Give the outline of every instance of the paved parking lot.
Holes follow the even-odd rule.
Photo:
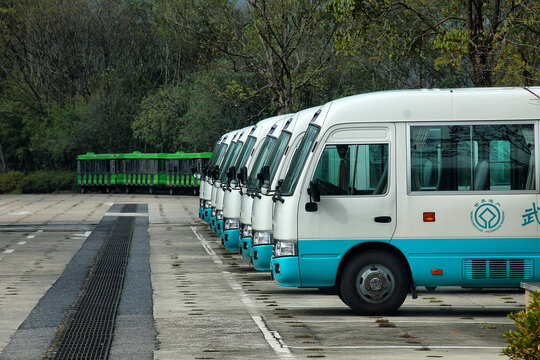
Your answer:
[[[519,291],[483,291],[459,288],[437,289],[432,293],[420,288],[417,300],[408,299],[396,315],[384,317],[364,317],[353,314],[337,297],[315,289],[282,288],[274,284],[267,273],[258,273],[238,256],[220,247],[219,240],[197,216],[197,198],[189,196],[101,194],[61,194],[57,195],[0,195],[0,350],[7,348],[11,339],[39,301],[62,273],[66,265],[81,247],[93,229],[114,203],[148,203],[151,279],[154,323],[157,334],[154,352],[154,359],[246,359],[250,358],[409,359],[439,358],[448,359],[500,359],[500,348],[506,346],[502,333],[515,325],[505,317],[509,312],[524,309],[524,294]],[[131,358],[118,345],[110,358]]]

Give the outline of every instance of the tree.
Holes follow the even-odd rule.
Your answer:
[[[333,43],[333,35],[338,25],[331,16],[326,7],[327,1],[289,0],[248,0],[242,3],[209,0],[200,2],[189,11],[178,12],[180,17],[174,22],[176,26],[189,29],[205,40],[205,46],[217,50],[233,63],[235,71],[247,71],[256,73],[262,80],[255,89],[254,96],[266,91],[270,94],[275,111],[280,114],[293,111],[297,94],[302,89],[309,86],[328,69],[330,61],[335,54]],[[176,2],[185,4],[184,8],[191,8],[188,1],[176,0]],[[185,13],[197,13],[190,18]]]
[[[507,56],[526,57],[532,63],[532,52],[538,50],[538,13],[540,6],[537,1],[531,0],[516,1],[508,0],[463,0],[454,2],[418,0],[392,1],[384,0],[334,0],[333,7],[335,16],[346,18],[351,27],[339,34],[340,50],[358,53],[368,48],[366,42],[381,42],[387,46],[379,52],[388,58],[406,60],[407,66],[412,61],[429,70],[429,74],[443,84],[449,75],[462,85],[493,86],[510,70],[504,66]],[[512,85],[521,85],[531,80],[525,81],[524,76],[519,76],[518,82]],[[413,79],[419,78],[419,74],[413,71],[408,76]],[[387,39],[394,39],[398,46],[392,45]],[[519,51],[524,51],[528,54],[521,55]],[[515,46],[519,42],[522,46]]]
[[[144,142],[146,150],[162,152],[191,151],[206,151],[212,148],[214,141],[224,133],[236,129],[241,128],[258,121],[264,116],[264,105],[260,104],[251,95],[252,90],[242,87],[239,82],[249,82],[241,77],[248,76],[236,74],[229,69],[226,62],[215,62],[207,69],[192,74],[177,85],[165,86],[154,92],[150,93],[142,100],[139,113],[132,125],[134,135],[140,140]]]

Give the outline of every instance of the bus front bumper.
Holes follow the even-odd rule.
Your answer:
[[[224,231],[222,236],[224,247],[228,250],[237,252],[239,247],[240,233],[240,229],[230,229],[232,230],[228,230]]]
[[[270,266],[270,262],[272,257],[273,245],[270,244],[266,245],[257,245],[252,247],[252,260],[254,268],[259,271],[269,271],[271,270]]]
[[[211,217],[211,208],[205,208],[204,211],[204,220],[208,223],[210,223]]]
[[[223,231],[223,220],[216,220],[216,232],[218,235],[218,236],[222,237]]]
[[[273,278],[276,283],[281,286],[294,287],[301,287],[300,275],[299,268],[299,258],[296,256],[292,256],[288,257],[282,257],[276,258],[272,257],[270,264]]]
[[[241,239],[241,246],[240,246],[243,258],[247,260],[250,260],[251,258],[252,238],[250,237],[246,237]]]

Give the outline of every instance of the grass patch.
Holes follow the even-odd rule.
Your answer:
[[[401,338],[407,338],[405,339],[416,338],[407,332],[403,332],[405,333],[402,333],[398,336]]]
[[[378,327],[385,328],[395,328],[396,326],[395,324],[390,322],[389,320],[383,319],[378,319],[374,322],[378,324]]]

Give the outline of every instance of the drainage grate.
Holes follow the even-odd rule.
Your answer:
[[[131,242],[134,217],[119,217],[104,244],[96,262],[90,272],[85,285],[64,325],[50,354],[49,359],[106,359],[109,353],[117,310],[121,295]],[[136,210],[136,204],[124,205],[123,212],[129,205],[134,205]]]

